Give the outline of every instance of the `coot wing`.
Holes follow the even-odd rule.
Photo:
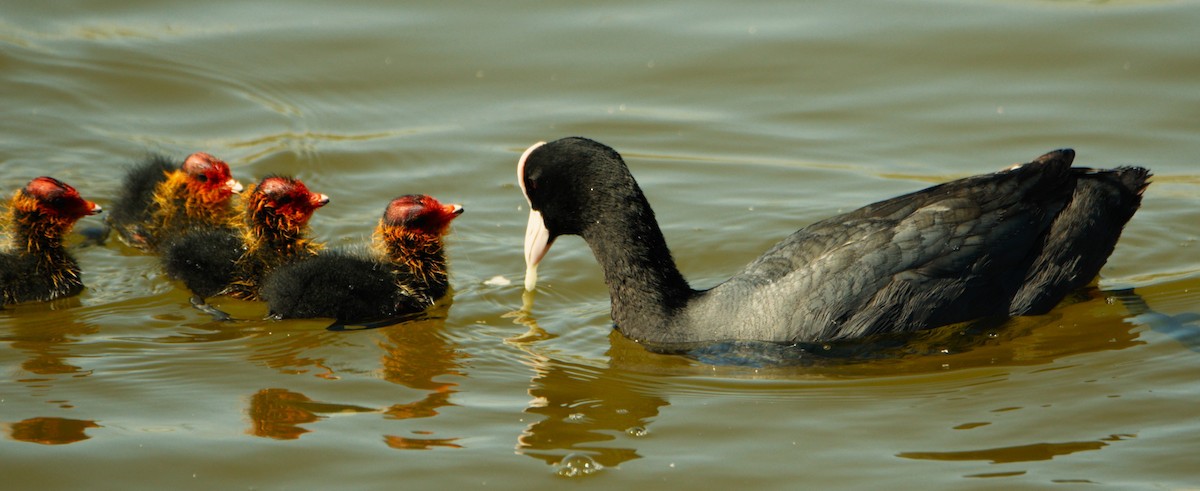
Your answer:
[[[1071,195],[1069,168],[1074,153],[1068,150],[1049,153],[1031,163],[1000,172],[958,180],[880,202],[811,225],[786,238],[731,279],[696,299],[691,316],[725,315],[733,326],[732,338],[762,339],[764,331],[775,341],[835,340],[875,333],[913,330],[1007,312],[1008,300],[1019,286],[1053,219]],[[717,306],[734,307],[718,315]]]

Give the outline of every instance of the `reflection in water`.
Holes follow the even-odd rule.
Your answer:
[[[312,423],[324,418],[321,414],[376,412],[376,410],[359,406],[317,402],[300,393],[278,388],[261,389],[251,397],[248,412],[253,426],[247,433],[256,436],[284,440],[296,439],[310,431],[299,426],[303,424]]]
[[[539,326],[531,311],[534,293],[524,292],[522,309],[508,315],[517,324],[527,326],[528,333],[505,340],[509,344],[523,348],[528,352],[535,374],[528,392],[532,399],[524,412],[541,416],[540,420],[529,425],[519,437],[516,449],[519,453],[559,466],[559,474],[568,477],[584,475],[640,457],[634,448],[607,447],[596,444],[615,440],[622,436],[639,437],[645,434],[649,418],[657,416],[659,408],[668,404],[665,399],[639,392],[618,372],[610,368],[597,368],[550,359],[532,352],[533,343],[550,338]]]
[[[453,404],[450,400],[458,384],[436,380],[445,375],[464,375],[460,360],[464,355],[443,339],[442,334],[445,319],[443,315],[436,318],[412,321],[372,330],[358,331],[324,331],[291,333],[286,340],[258,351],[254,359],[286,374],[306,374],[308,367],[319,367],[323,371],[316,376],[328,379],[341,378],[329,367],[341,365],[337,360],[330,361],[307,353],[346,336],[378,336],[377,344],[382,351],[380,374],[385,381],[428,392],[420,400],[395,404],[383,409],[314,401],[303,394],[280,388],[263,389],[250,397],[248,412],[253,427],[247,432],[255,436],[278,439],[295,439],[312,430],[301,426],[317,422],[330,414],[363,413],[380,413],[390,420],[436,417],[439,408]],[[455,442],[459,438],[424,438],[429,432],[413,431],[414,436],[383,435],[384,444],[397,449],[428,449],[436,447],[461,448]]]
[[[1113,296],[1123,304],[1133,316],[1131,322],[1145,324],[1155,331],[1175,339],[1192,351],[1200,352],[1200,314],[1188,311],[1177,315],[1171,315],[1158,311],[1150,305],[1139,291],[1145,290],[1145,294],[1170,308],[1175,307],[1175,303],[1181,303],[1184,309],[1191,309],[1192,301],[1185,295],[1200,286],[1200,277],[1190,280],[1151,286],[1136,290],[1132,289],[1112,291]]]
[[[398,419],[421,418],[435,416],[438,408],[452,404],[450,398],[458,384],[435,380],[446,375],[466,376],[461,369],[461,360],[465,355],[446,342],[442,335],[446,317],[441,316],[437,318],[405,323],[382,329],[383,337],[378,343],[383,352],[381,359],[382,379],[414,389],[428,391],[426,397],[419,401],[391,406],[385,412],[389,418]]]
[[[537,320],[532,314],[533,301],[536,295],[536,291],[522,290],[522,300],[523,304],[520,309],[506,314],[501,317],[513,318],[513,323],[525,326],[529,329],[526,333],[506,339],[507,343],[518,345],[553,339],[558,336],[547,332],[539,326]]]
[[[10,343],[13,348],[28,353],[28,358],[20,364],[22,369],[30,373],[44,375],[78,374],[89,375],[80,367],[66,361],[72,357],[68,349],[71,344],[78,342],[77,338],[97,333],[99,329],[92,325],[83,323],[72,317],[70,309],[47,312],[43,315],[32,316],[13,310],[0,310],[0,319],[12,327],[0,331],[0,342]],[[59,306],[57,302],[35,306],[37,309],[55,307]],[[74,302],[78,302],[77,297],[73,297]]]
[[[305,374],[314,368],[318,370],[313,376],[333,380],[339,378],[323,357],[313,356],[311,352],[327,344],[329,340],[336,338],[339,334],[320,330],[298,331],[288,332],[286,337],[281,339],[272,338],[272,342],[259,346],[255,353],[251,356],[251,360],[262,363],[271,368],[286,374]]]
[[[410,438],[391,435],[384,435],[384,441],[390,448],[405,450],[428,450],[436,447],[457,448],[464,448],[457,444],[453,443],[457,438],[444,439],[428,438]],[[429,434],[426,432],[414,432],[420,434]]]
[[[599,443],[644,435],[650,419],[658,415],[660,408],[669,404],[665,399],[644,393],[630,384],[626,377],[612,369],[602,369],[542,358],[536,360],[534,368],[536,374],[528,394],[533,398],[524,412],[540,416],[541,420],[529,425],[518,439],[517,452],[555,464],[571,453],[587,455],[604,467],[611,467],[640,457],[635,448],[609,447]]]
[[[1078,452],[1098,450],[1108,446],[1110,442],[1114,442],[1136,437],[1130,434],[1115,434],[1095,441],[1040,443],[1008,447],[966,451],[948,452],[902,452],[896,455],[904,458],[915,459],[949,461],[989,461],[993,464],[1050,460],[1058,456],[1072,454]]]
[[[428,418],[438,414],[438,408],[454,404],[450,400],[458,384],[435,380],[446,375],[466,376],[462,369],[461,360],[465,355],[445,341],[442,334],[445,322],[445,311],[435,318],[409,322],[383,329],[383,338],[377,343],[383,352],[381,359],[382,379],[414,389],[428,391],[425,397],[418,401],[392,405],[383,411],[388,419]],[[397,449],[430,449],[435,447],[462,448],[454,442],[459,438],[422,438],[385,435],[383,440],[389,447]],[[429,432],[413,432],[426,436]]]
[[[600,469],[640,457],[627,438],[640,436],[668,401],[630,380],[629,372],[785,379],[821,377],[871,377],[943,372],[948,369],[1045,364],[1073,354],[1129,348],[1144,342],[1138,340],[1138,329],[1124,320],[1128,314],[1120,303],[1107,298],[1105,291],[1086,290],[1048,315],[946,327],[892,339],[875,339],[828,348],[815,359],[762,367],[760,358],[751,366],[708,366],[696,357],[657,354],[613,331],[607,367],[600,368],[553,359],[531,352],[535,343],[508,342],[529,350],[535,374],[528,392],[533,397],[525,412],[541,418],[527,427],[518,440],[517,452],[560,466],[560,474],[578,475],[579,465],[568,465],[567,460],[582,462],[584,467]],[[1055,456],[1098,449],[1129,435],[1116,435],[1093,442],[1046,443],[964,452],[904,452],[901,457],[919,459],[965,460],[983,459],[999,463],[1049,459]],[[531,334],[542,331],[526,307],[514,319],[527,326]],[[784,350],[769,353],[775,361]],[[617,440],[627,444],[622,447],[609,443]]]
[[[85,434],[85,429],[101,427],[95,421],[52,417],[36,417],[5,425],[11,438],[15,440],[48,445],[55,445],[68,444],[91,438]]]

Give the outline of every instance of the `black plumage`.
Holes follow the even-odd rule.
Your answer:
[[[880,202],[809,225],[786,238],[722,284],[705,291],[693,290],[677,269],[650,207],[619,154],[603,144],[582,138],[569,138],[529,148],[517,166],[522,187],[532,207],[526,246],[529,288],[536,282],[536,266],[557,235],[580,235],[590,245],[604,272],[616,327],[629,337],[666,350],[713,341],[823,342],[875,334],[918,330],[985,317],[1045,314],[1071,291],[1090,283],[1111,253],[1123,227],[1137,209],[1150,172],[1138,166],[1104,170],[1071,167],[1075,152],[1066,149],[1048,153],[1029,163],[994,173],[964,178]]]
[[[195,227],[166,242],[162,250],[161,261],[168,275],[183,282],[196,296],[192,301],[199,306],[203,299],[218,295],[228,295],[239,299],[258,300],[260,282],[265,275],[279,265],[315,254],[322,246],[308,237],[308,222],[315,210],[330,202],[326,195],[312,192],[299,179],[283,176],[267,176],[246,193],[239,213],[226,224]]]

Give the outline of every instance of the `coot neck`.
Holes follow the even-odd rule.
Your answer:
[[[376,232],[375,242],[377,248],[389,263],[405,268],[428,290],[434,290],[437,297],[446,290],[447,280],[443,242],[439,235],[412,232],[400,227],[388,226],[381,223]]]
[[[677,267],[651,209],[640,189],[633,189],[633,195],[619,203],[612,203],[604,207],[607,211],[585,225],[580,234],[589,245],[601,266],[609,290],[612,308],[611,314],[617,328],[630,338],[640,341],[660,341],[673,338],[670,321],[677,311],[684,306],[694,293]]]
[[[217,191],[190,186],[187,175],[180,170],[168,174],[167,178],[159,184],[154,194],[154,219],[159,227],[164,227],[178,219],[177,216],[182,215],[185,219],[214,224],[224,221],[232,213],[228,198]]]
[[[62,243],[64,234],[73,222],[62,218],[45,216],[36,211],[30,211],[17,202],[18,198],[14,200],[10,221],[14,225],[12,245],[35,259],[39,270],[37,274],[49,275],[54,286],[64,292],[72,292],[81,287],[79,276],[81,272],[77,262],[67,252]]]
[[[315,255],[322,246],[307,237],[307,227],[295,223],[271,209],[264,208],[246,213],[243,234],[244,252],[235,265],[234,279],[224,293],[231,297],[246,300],[259,300],[259,284],[268,272],[290,261]]]

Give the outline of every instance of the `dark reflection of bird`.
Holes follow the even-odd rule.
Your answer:
[[[462,213],[463,208],[455,204],[443,204],[426,195],[405,195],[392,200],[386,208],[375,232],[373,250],[367,254],[342,251],[331,251],[283,266],[264,281],[262,295],[269,305],[271,314],[278,318],[333,318],[343,322],[365,322],[385,320],[423,311],[448,292],[448,283],[443,240],[451,221]]]
[[[613,467],[627,461],[639,458],[636,439],[648,433],[648,426],[668,402],[643,380],[635,384],[630,382],[626,372],[619,369],[590,367],[558,360],[535,358],[534,369],[536,373],[530,384],[529,395],[533,398],[524,412],[540,419],[530,423],[518,438],[517,452],[552,464],[572,464],[561,462],[568,456],[581,456],[583,462],[592,462],[604,467]]]
[[[196,296],[196,305],[203,305],[202,299],[221,294],[241,299],[258,300],[260,283],[265,275],[282,264],[315,254],[321,247],[308,236],[308,223],[315,210],[330,202],[326,195],[312,192],[298,179],[280,176],[269,176],[244,194],[242,210],[227,225],[196,228],[165,244],[162,260],[168,275],[182,281]]]
[[[1075,153],[1066,148],[996,173],[965,178],[887,200],[809,225],[783,240],[725,282],[706,291],[693,290],[676,267],[649,204],[619,154],[603,144],[582,138],[569,138],[530,147],[518,162],[519,183],[532,208],[526,236],[527,290],[536,284],[536,266],[558,235],[581,235],[599,260],[609,289],[615,326],[626,336],[660,350],[676,351],[715,341],[746,340],[788,343],[832,341],[882,333],[915,331],[980,318],[1043,314],[1071,292],[1092,282],[1114,248],[1123,227],[1138,208],[1150,174],[1145,168],[1127,167],[1105,170],[1070,167]]]
[[[94,421],[55,417],[34,417],[6,425],[11,438],[18,441],[30,442],[46,445],[60,445],[78,442],[92,438],[84,432],[88,429],[101,427]]]
[[[234,213],[231,202],[232,195],[242,191],[242,185],[232,177],[229,165],[206,152],[196,152],[187,157],[181,165],[166,157],[154,155],[130,169],[124,179],[120,193],[112,205],[108,222],[123,241],[133,247],[150,251],[157,250],[162,241],[175,237],[192,227],[220,225],[229,220]]]
[[[324,414],[370,413],[378,411],[371,408],[345,404],[318,402],[301,393],[279,388],[261,389],[251,396],[247,411],[253,425],[248,433],[254,436],[283,440],[296,439],[310,431],[299,425],[316,422],[326,417]]]
[[[16,192],[8,204],[8,209],[0,218],[0,240],[0,257],[0,306],[29,301],[46,301],[78,294],[83,290],[80,266],[63,246],[64,236],[80,218],[101,212],[101,207],[82,198],[73,187],[50,177],[37,177]]]

